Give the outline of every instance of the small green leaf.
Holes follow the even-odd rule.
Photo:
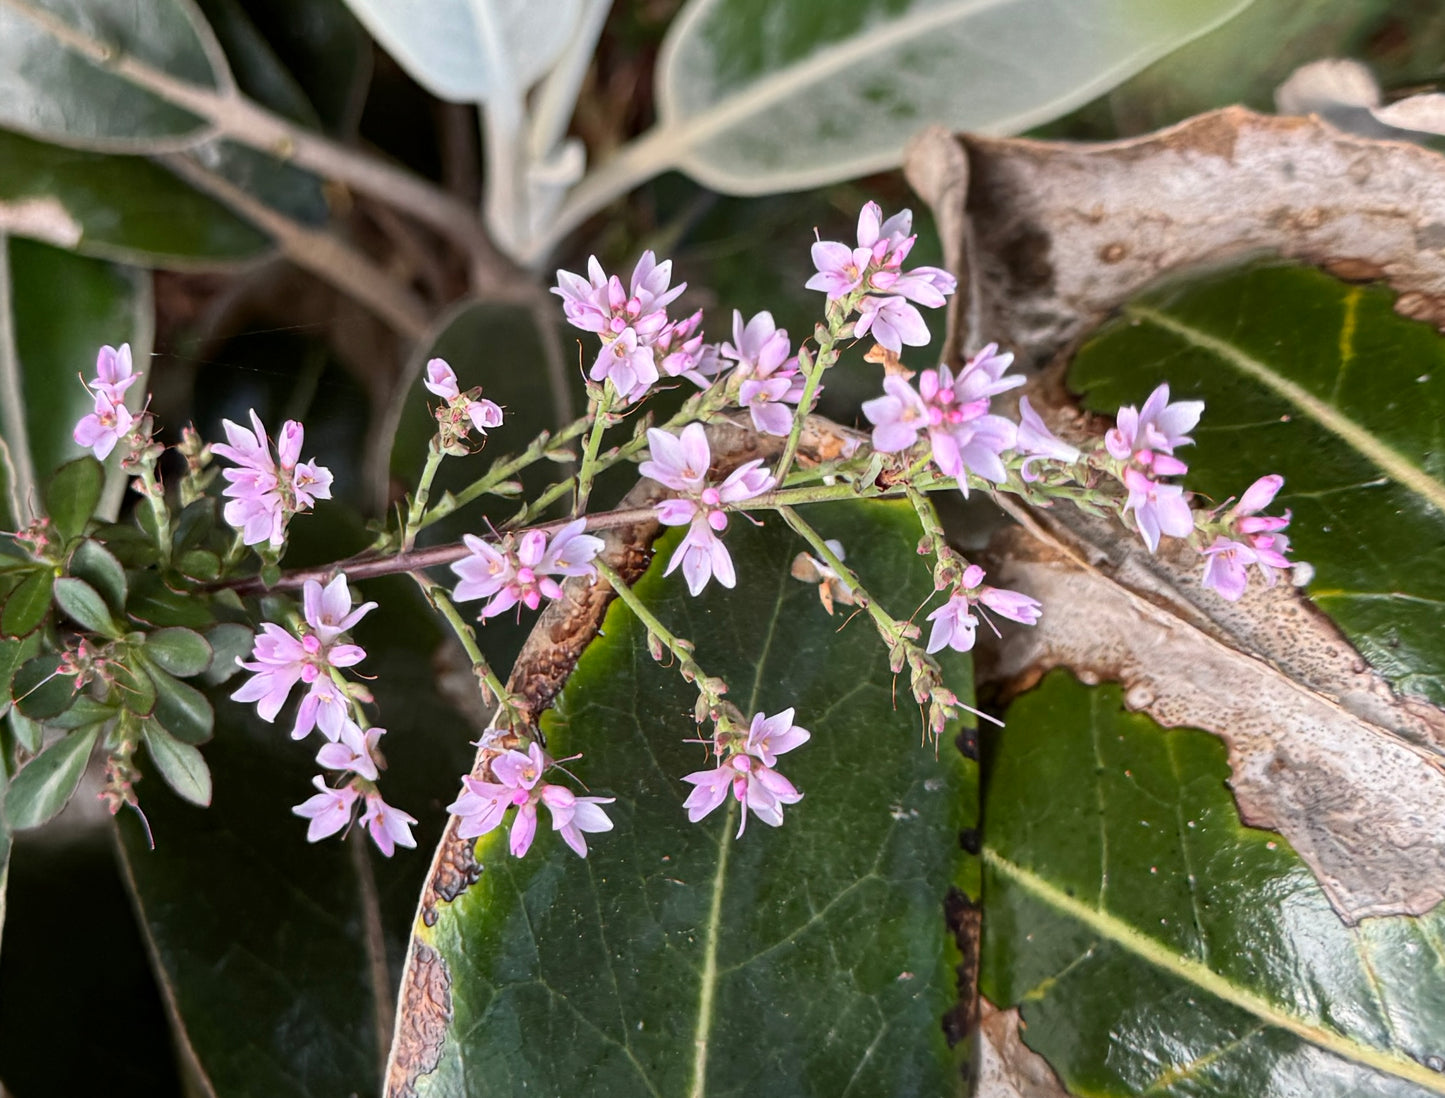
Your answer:
[[[220,576],[222,564],[219,554],[206,550],[189,550],[175,557],[175,567],[186,577],[204,582],[208,582]]]
[[[12,706],[7,717],[8,723],[18,745],[31,755],[37,754],[42,746],[45,731],[41,724],[23,715],[18,708]]]
[[[78,545],[71,557],[68,570],[70,574],[86,581],[101,594],[112,612],[120,614],[124,610],[126,598],[126,579],[124,569],[119,561],[107,548],[96,541],[88,539]]]
[[[20,830],[37,827],[57,815],[75,792],[99,733],[99,727],[73,731],[50,745],[28,763],[12,780],[5,794],[5,812],[11,828]]]
[[[184,799],[200,806],[209,806],[212,794],[212,782],[209,769],[200,751],[189,744],[180,742],[153,720],[143,723],[143,736],[148,752],[167,784]]]
[[[187,678],[202,674],[211,665],[213,654],[211,646],[203,636],[193,630],[182,627],[171,627],[156,630],[148,635],[144,643],[145,655],[163,670],[181,678]]]
[[[122,630],[111,615],[105,601],[97,591],[82,579],[71,577],[62,577],[54,581],[54,597],[57,604],[71,620],[88,630],[113,639],[121,635]]]
[[[24,636],[35,630],[44,619],[49,608],[55,577],[49,569],[41,569],[32,573],[11,592],[0,612],[0,635],[9,637]]]
[[[40,722],[56,716],[68,709],[74,696],[76,684],[74,677],[60,674],[59,669],[64,657],[58,653],[50,653],[31,658],[16,671],[11,688],[13,702],[22,714]]]
[[[141,575],[134,581],[127,605],[127,613],[135,619],[157,627],[180,626],[195,629],[203,629],[215,622],[206,599],[195,594],[180,593],[169,588],[158,574],[152,572]]]
[[[214,712],[210,702],[200,691],[156,667],[149,669],[149,677],[154,685],[156,697],[153,718],[176,738],[188,744],[200,744],[211,738],[214,721]]]
[[[240,670],[237,661],[248,657],[253,653],[255,636],[251,629],[238,623],[220,623],[207,632],[206,637],[213,651],[213,656],[210,666],[202,676],[202,681],[210,687],[224,682]]]
[[[66,541],[83,533],[99,502],[105,479],[104,469],[93,456],[80,457],[60,467],[50,481],[45,492],[46,511],[58,532]]]
[[[38,651],[40,638],[38,634],[32,634],[23,638],[0,638],[0,717],[4,716],[9,710],[11,703],[11,686],[15,673],[22,664],[36,655]]]
[[[110,664],[109,669],[113,678],[119,700],[126,709],[139,716],[150,716],[157,704],[157,690],[152,678],[140,664],[140,657],[133,654],[134,663],[117,661]]]
[[[71,729],[101,724],[118,716],[119,708],[96,700],[85,693],[81,693],[67,710],[58,716],[45,721],[47,727]]]
[[[176,518],[173,525],[172,540],[173,552],[178,555],[200,546],[215,527],[215,500],[209,496],[195,501],[185,507]]]

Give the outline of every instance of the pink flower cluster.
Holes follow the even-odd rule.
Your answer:
[[[377,743],[386,730],[377,726],[364,730],[353,717],[353,696],[339,671],[359,663],[367,654],[359,645],[342,642],[340,638],[377,605],[372,601],[353,608],[346,576],[342,573],[325,586],[308,580],[303,587],[304,628],[299,637],[277,623],[265,622],[254,643],[251,662],[240,661],[240,666],[253,675],[230,696],[237,702],[255,703],[262,720],[273,722],[298,682],[307,686],[291,730],[292,739],[302,739],[318,728],[327,741],[319,750],[315,761],[323,768],[341,773],[341,783],[330,787],[321,774],[312,779],[319,792],[292,810],[309,821],[307,840],[314,843],[349,826],[357,800],[364,802],[361,823],[383,854],[390,857],[396,846],[415,847],[410,828],[416,818],[385,803],[375,785],[383,765]]]
[[[528,530],[517,543],[510,534],[496,547],[471,534],[463,535],[470,555],[449,566],[461,578],[452,595],[458,603],[483,598],[488,599],[479,616],[483,619],[496,616],[519,604],[535,610],[543,598],[559,598],[563,590],[555,577],[595,576],[596,568],[590,563],[603,548],[603,539],[583,533],[587,520],[579,518],[558,530],[549,541],[542,530]]]
[[[806,288],[824,291],[829,300],[855,300],[859,316],[853,332],[858,338],[870,334],[877,343],[898,354],[904,345],[924,346],[930,341],[929,329],[912,301],[929,308],[941,307],[957,287],[954,277],[940,268],[925,266],[906,272],[901,269],[917,238],[911,231],[912,213],[906,209],[884,221],[880,206],[868,201],[859,214],[856,247],[833,241],[817,241],[812,247],[812,257],[817,273],[808,280]]]
[[[985,571],[977,565],[969,565],[947,602],[927,617],[933,624],[926,650],[931,654],[948,647],[960,652],[970,651],[975,643],[978,618],[982,617],[998,635],[998,631],[985,613],[985,609],[1021,624],[1032,625],[1039,619],[1042,607],[1038,601],[1019,592],[983,584]]]
[[[723,343],[718,352],[721,358],[736,363],[732,377],[738,384],[738,405],[749,409],[754,426],[759,432],[781,437],[790,434],[793,415],[785,405],[797,405],[803,394],[804,380],[786,330],[777,328],[770,312],[760,312],[745,323],[741,313],[734,310],[733,341]]]
[[[553,829],[581,857],[588,855],[585,834],[610,831],[613,823],[599,805],[613,803],[614,798],[578,796],[565,787],[540,780],[552,763],[537,743],[530,744],[526,752],[507,749],[491,759],[490,769],[495,781],[486,781],[468,775],[463,778],[463,793],[446,809],[459,817],[458,836],[468,840],[488,833],[501,825],[509,808],[517,808],[510,829],[510,850],[515,857],[523,857],[533,844],[537,822],[537,806],[542,803],[549,809]]]
[[[681,779],[695,786],[684,803],[690,822],[696,823],[724,803],[729,793],[747,810],[741,813],[737,837],[744,833],[748,810],[768,825],[778,828],[783,822],[782,807],[800,802],[803,795],[775,768],[778,757],[810,740],[810,732],[793,724],[795,709],[789,708],[769,717],[760,712],[753,715],[746,737],[721,735],[714,738],[713,749],[719,761],[715,768],[687,774]]]
[[[1014,359],[1011,353],[999,354],[997,344],[989,344],[967,362],[956,378],[946,365],[921,372],[917,390],[898,374],[884,378],[885,395],[862,404],[863,413],[874,426],[872,439],[875,449],[889,454],[912,448],[921,433],[927,431],[933,461],[943,475],[955,478],[966,497],[968,493],[968,472],[998,484],[1007,480],[1007,471],[999,455],[1018,446],[1019,427],[1005,417],[988,413],[992,396],[1024,384],[1023,376],[1005,374]],[[1043,441],[1030,438],[1033,445],[1046,445]]]
[[[454,435],[465,436],[467,423],[485,437],[487,430],[501,426],[503,419],[502,409],[494,402],[481,397],[481,388],[476,388],[463,393],[460,389],[455,373],[448,363],[440,358],[433,358],[427,363],[424,385],[427,390],[447,402],[438,412],[439,419],[444,418]]]
[[[663,376],[685,376],[703,386],[715,354],[704,347],[700,330],[701,311],[681,321],[670,321],[666,307],[686,289],[686,282],[671,288],[671,260],[658,263],[653,252],[646,251],[635,266],[628,287],[616,275],[608,276],[594,255],[588,259],[588,277],[559,269],[553,292],[562,297],[565,317],[575,327],[598,334],[603,345],[588,374],[595,383],[609,380],[622,400],[629,403],[639,400]]]
[[[1249,487],[1234,507],[1225,512],[1223,519],[1235,537],[1218,534],[1211,545],[1202,550],[1206,560],[1202,582],[1204,587],[1215,589],[1225,600],[1236,601],[1243,595],[1248,583],[1248,566],[1256,565],[1270,587],[1276,583],[1276,569],[1288,569],[1292,566],[1286,555],[1289,550],[1289,538],[1282,532],[1288,525],[1292,516],[1288,510],[1283,516],[1266,516],[1259,513],[1271,504],[1283,483],[1283,476],[1271,474],[1260,478]]]
[[[730,555],[718,535],[727,527],[727,511],[773,488],[774,477],[762,470],[761,458],[742,464],[715,487],[707,478],[712,459],[705,430],[700,423],[688,424],[678,437],[656,428],[647,430],[651,458],[639,464],[640,473],[680,494],[655,505],[660,523],[671,526],[690,525],[687,534],[674,552],[664,573],[669,576],[680,564],[691,594],[698,595],[712,577],[727,589],[736,586],[735,570]]]
[[[1129,493],[1124,513],[1131,512],[1140,534],[1151,553],[1157,549],[1161,534],[1183,538],[1194,532],[1193,514],[1180,486],[1163,482],[1160,478],[1183,475],[1187,470],[1185,463],[1174,456],[1175,448],[1193,443],[1187,433],[1197,424],[1204,407],[1203,401],[1170,402],[1170,388],[1166,382],[1153,391],[1140,410],[1128,405],[1119,409],[1115,426],[1104,435],[1107,452],[1119,465],[1118,473]]]
[[[276,443],[276,458],[272,456],[271,442],[255,410],[250,410],[251,431],[229,420],[222,421],[228,443],[212,445],[213,453],[236,464],[237,468],[222,471],[228,483],[222,494],[229,499],[223,511],[227,523],[242,532],[242,541],[248,545],[268,543],[273,550],[284,545],[287,525],[293,515],[310,510],[318,499],[331,498],[332,473],[314,462],[299,461],[305,430],[298,421],[286,420]]]
[[[137,421],[124,403],[124,393],[140,377],[133,372],[132,355],[128,343],[118,349],[104,345],[97,354],[96,377],[89,380],[87,387],[94,399],[93,411],[79,420],[73,431],[73,439],[79,445],[91,450],[97,459],[105,461],[120,440],[130,434]]]

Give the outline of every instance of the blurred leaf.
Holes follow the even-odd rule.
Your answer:
[[[4,810],[10,827],[16,831],[39,826],[54,817],[68,802],[80,782],[87,761],[101,729],[97,726],[87,730],[71,732],[49,745],[19,771],[11,781],[5,793]]]
[[[1126,712],[1119,686],[1084,687],[1061,671],[1011,706],[986,778],[982,994],[1002,1006],[1020,1004],[1025,1042],[1048,1059],[1072,1092],[1091,1095],[1230,1096],[1420,1096],[1445,1093],[1438,1065],[1445,1042],[1445,969],[1440,958],[1445,912],[1342,923],[1305,865],[1280,836],[1242,826],[1227,787],[1230,769],[1222,743],[1202,731],[1162,729],[1146,716]]]
[[[211,739],[214,723],[214,713],[211,703],[200,691],[152,665],[147,670],[148,677],[154,686],[156,697],[152,723],[157,722],[176,739],[185,744],[199,744]]]
[[[72,577],[61,577],[54,582],[54,597],[57,604],[69,618],[86,629],[113,639],[121,635],[121,630],[111,615],[105,601],[98,592],[83,580]]]
[[[181,742],[152,720],[142,724],[144,741],[150,756],[167,785],[185,800],[203,807],[210,804],[212,793],[212,778],[208,767],[200,751],[188,743]]]
[[[399,850],[391,861],[376,855],[363,831],[308,845],[305,824],[290,809],[314,793],[316,738],[299,744],[289,739],[291,708],[270,725],[227,697],[230,685],[210,694],[217,707],[217,736],[203,751],[216,781],[210,808],[202,812],[172,796],[158,783],[143,783],[142,804],[157,841],[153,852],[138,821],[121,814],[122,849],[143,921],[154,944],[158,977],[168,991],[208,1092],[222,1097],[319,1098],[379,1092],[378,1063],[391,1034],[387,1017],[427,859],[417,851]],[[436,696],[430,657],[440,638],[409,581],[393,579],[361,583],[359,596],[382,603],[358,627],[356,639],[369,653],[358,670],[372,676],[379,722],[392,730],[381,743],[389,764],[379,784],[388,801],[418,816],[417,839],[423,851],[436,841],[458,782],[471,757],[469,724]]]
[[[4,717],[11,707],[11,687],[14,676],[18,668],[37,653],[40,638],[38,634],[33,634],[24,638],[0,638],[0,718]],[[0,747],[0,763],[3,763],[4,750]]]
[[[70,574],[84,580],[103,595],[110,610],[120,614],[124,610],[126,598],[126,577],[123,567],[113,554],[96,540],[85,540],[80,543],[72,554],[68,566]]]
[[[989,4],[949,3],[938,0],[861,0],[823,5],[778,5],[765,0],[691,0],[669,30],[655,76],[660,125],[646,139],[656,164],[637,178],[676,166],[711,188],[736,195],[809,188],[899,165],[906,140],[926,124],[994,134],[1019,132],[1085,103],[1148,63],[1247,8],[1249,0],[1075,0],[1064,13],[1050,0],[1016,0]]]
[[[0,131],[0,218],[11,232],[92,256],[143,265],[188,266],[204,263],[228,263],[255,257],[270,249],[269,238],[213,199],[192,189],[164,168],[143,157],[101,154],[44,144],[16,134]]]
[[[1341,283],[1313,269],[1270,266],[1211,277],[1144,295],[1082,349],[1067,376],[1089,410],[1110,414],[1122,404],[1137,404],[1166,377],[1176,398],[1203,398],[1207,408],[1188,455],[1187,486],[1218,502],[1237,494],[1264,472],[1278,471],[1287,478],[1273,510],[1291,509],[1293,555],[1314,565],[1310,596],[1344,631],[1352,643],[1398,690],[1445,704],[1445,647],[1438,641],[1445,627],[1445,466],[1440,465],[1439,432],[1445,417],[1445,342],[1431,326],[1397,316],[1388,290]]]
[[[211,664],[213,653],[210,645],[203,636],[191,629],[176,627],[157,629],[146,636],[144,650],[147,657],[165,671],[178,677],[187,678],[202,674]]]
[[[104,469],[93,456],[85,456],[69,462],[58,470],[47,486],[45,494],[46,509],[60,536],[68,540],[83,533],[100,500],[104,479]]]
[[[51,471],[86,452],[72,440],[74,425],[93,410],[93,401],[76,375],[91,372],[99,346],[130,342],[138,370],[147,372],[150,355],[149,276],[30,241],[8,238],[0,231],[0,468],[9,464],[9,498],[0,498],[0,516],[12,530],[28,521]],[[143,395],[144,383],[131,389],[137,400]]]
[[[223,50],[238,87],[244,95],[278,114],[312,128],[318,123],[316,113],[293,76],[280,61],[239,0],[196,0],[197,5]]]
[[[422,8],[386,0],[347,0],[348,6],[381,45],[420,85],[439,98],[457,102],[483,102],[497,94],[519,98],[550,69],[572,36],[581,13],[582,0],[491,0],[482,4],[463,0],[433,0]]]
[[[44,619],[50,604],[54,580],[54,575],[49,569],[42,568],[28,575],[8,596],[0,613],[0,636],[11,637],[24,636],[34,631]]]
[[[57,716],[68,708],[75,694],[76,684],[74,676],[60,673],[63,657],[58,653],[48,653],[31,658],[17,670],[11,684],[12,699],[19,712],[32,720],[41,721]]]
[[[213,686],[225,681],[238,671],[237,659],[249,657],[253,651],[254,634],[249,627],[236,623],[222,623],[212,627],[206,634],[206,638],[213,651],[213,657],[209,669],[203,674],[202,681],[209,686]]]
[[[920,744],[919,719],[911,703],[895,706],[886,653],[870,628],[844,629],[819,606],[815,589],[788,575],[800,542],[778,521],[759,530],[737,523],[727,537],[741,580],[735,593],[711,589],[693,600],[677,577],[660,574],[678,534],[660,541],[655,564],[635,588],[669,627],[697,642],[699,662],[728,681],[745,713],[794,707],[813,738],[778,764],[805,795],[778,831],[752,822],[741,839],[735,800],[696,826],[686,821],[682,775],[707,766],[691,717],[695,693],[675,672],[648,659],[643,629],[621,602],[615,602],[544,724],[550,752],[586,755],[574,768],[596,794],[615,796],[612,832],[595,836],[584,862],[544,826],[525,860],[511,858],[501,829],[477,841],[481,876],[453,900],[438,899],[415,925],[416,948],[429,959],[407,977],[451,1005],[445,1017],[425,1010],[401,1019],[391,1094],[405,1093],[404,1066],[435,1055],[435,1066],[414,1082],[417,1095],[552,1093],[634,1094],[964,1094],[962,1050],[947,1047],[943,1021],[958,1005],[957,953],[943,913],[951,889],[976,893],[977,865],[959,848],[959,832],[975,821],[975,771],[951,744]],[[900,608],[915,606],[933,591],[917,558],[917,521],[907,506],[856,504],[809,511],[826,535],[843,537],[865,583]],[[949,654],[948,674],[961,695],[968,697],[966,662]]]
[[[369,37],[341,0],[311,0],[300,6],[289,0],[246,0],[245,11],[307,96],[323,126],[331,134],[349,136],[359,117],[372,59],[372,45]]]
[[[121,151],[155,151],[182,147],[204,136],[207,128],[201,120],[147,90],[114,61],[119,58],[145,66],[163,76],[220,92],[230,80],[218,47],[198,13],[188,4],[173,0],[8,0],[0,9],[0,124],[35,136],[72,145]]]

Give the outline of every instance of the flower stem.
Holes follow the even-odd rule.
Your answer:
[[[164,493],[156,475],[154,461],[145,461],[140,464],[138,476],[143,486],[143,492],[149,503],[156,528],[157,546],[162,567],[168,567],[171,561],[172,551],[172,541],[169,509],[166,503]]]
[[[414,494],[409,502],[408,513],[402,540],[402,553],[409,552],[413,547],[429,502],[431,485],[443,459],[444,455],[434,439],[428,450],[427,457]]]
[[[610,424],[610,411],[615,399],[616,391],[609,377],[605,382],[593,416],[591,429],[586,441],[581,465],[578,472],[572,514],[574,518],[585,512],[593,480],[598,472],[597,463],[603,433]]]
[[[430,605],[442,615],[462,645],[472,665],[472,669],[480,684],[484,701],[495,699],[510,728],[518,729],[526,726],[527,722],[518,699],[509,691],[493,670],[478,646],[474,629],[463,618],[443,589],[434,583],[421,571],[411,571],[411,576]]]
[[[774,470],[775,481],[782,485],[796,455],[806,417],[812,412],[823,373],[835,363],[839,356],[837,344],[847,328],[847,320],[852,311],[830,302],[826,315],[826,326],[820,324],[815,329],[814,338],[817,343],[817,352],[805,366],[805,382],[784,450]],[[800,348],[800,363],[807,358],[805,348]]]

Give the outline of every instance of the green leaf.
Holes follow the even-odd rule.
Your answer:
[[[49,569],[41,569],[30,574],[7,597],[0,613],[0,635],[11,637],[23,636],[34,631],[44,619],[49,608],[55,577]]]
[[[127,605],[127,613],[136,620],[159,627],[181,626],[193,629],[204,629],[216,620],[205,598],[172,590],[156,572],[148,572],[136,577]]]
[[[199,806],[209,806],[212,794],[212,777],[201,752],[189,744],[178,740],[152,720],[142,724],[144,740],[148,751],[159,772],[171,789],[184,799]]]
[[[1259,475],[1273,470],[1286,478],[1272,511],[1292,510],[1292,554],[1315,568],[1309,595],[1338,624],[1367,660],[1399,690],[1445,704],[1445,569],[1445,476],[1437,458],[1439,425],[1445,418],[1445,343],[1432,327],[1397,316],[1387,290],[1340,283],[1313,269],[1267,266],[1224,274],[1142,296],[1079,352],[1067,378],[1089,409],[1104,413],[1143,399],[1157,383],[1169,380],[1175,398],[1203,398],[1207,406],[1189,452],[1187,486],[1219,501],[1239,494]]]
[[[144,157],[105,154],[58,147],[0,130],[0,210],[10,214],[6,221],[12,232],[90,256],[144,265],[189,266],[199,263],[233,263],[270,251],[270,239],[217,201],[194,190],[163,167]]]
[[[201,680],[210,687],[224,682],[240,670],[236,660],[249,657],[253,651],[255,635],[249,627],[236,623],[222,623],[212,627],[206,634],[206,638],[213,651],[212,661]]]
[[[373,51],[372,41],[341,0],[309,0],[301,18],[293,0],[246,0],[245,11],[307,96],[327,133],[349,138],[360,115],[365,88],[372,71]]]
[[[69,707],[76,691],[75,677],[59,673],[63,658],[60,653],[49,653],[29,659],[16,671],[11,686],[12,699],[19,712],[32,720],[41,721],[58,716]]]
[[[418,851],[399,850],[391,860],[381,858],[361,831],[311,844],[292,808],[313,794],[315,744],[289,740],[289,708],[272,724],[214,690],[219,734],[204,750],[216,783],[211,807],[203,812],[170,794],[161,782],[148,780],[137,786],[156,841],[154,852],[132,813],[119,817],[122,848],[141,918],[156,949],[157,971],[209,1093],[297,1098],[380,1093],[379,1056],[390,1041],[389,1017],[399,966],[427,864],[423,851],[436,843],[446,816],[442,811],[469,764],[475,732],[460,713],[437,699],[430,659],[441,639],[409,580],[366,581],[363,594],[382,603],[357,628],[357,638],[370,654],[361,669],[374,674],[379,718],[391,731],[383,742],[389,765],[379,784],[386,800],[418,817]]]
[[[17,745],[32,755],[38,753],[43,745],[44,729],[40,724],[23,715],[18,708],[12,705],[6,720]]]
[[[72,553],[68,568],[69,573],[85,581],[103,596],[109,609],[117,614],[123,612],[126,600],[126,578],[124,568],[113,554],[97,541],[86,539]]]
[[[498,3],[473,4],[466,0],[436,0],[420,8],[404,8],[379,0],[347,0],[349,7],[381,45],[418,83],[439,98],[461,102],[482,102],[496,95],[519,97],[547,72],[573,36],[582,12],[582,0],[502,0]]]
[[[154,686],[156,698],[153,718],[175,738],[187,744],[205,743],[211,736],[214,723],[214,712],[210,702],[200,691],[156,667],[149,667],[148,676]]]
[[[615,796],[612,832],[591,837],[587,860],[578,859],[545,824],[526,859],[512,859],[500,829],[477,842],[480,878],[449,903],[433,894],[413,933],[428,962],[405,977],[449,996],[448,1016],[421,1011],[402,1016],[398,1048],[435,1054],[437,1066],[415,1082],[418,1095],[547,1093],[632,1094],[964,1094],[961,1051],[947,1048],[942,1021],[958,1004],[957,954],[943,914],[951,889],[976,893],[976,864],[960,850],[959,831],[975,822],[974,768],[946,741],[935,755],[912,704],[895,704],[886,653],[873,630],[826,615],[813,588],[788,574],[801,543],[777,520],[759,530],[738,522],[727,535],[740,580],[735,593],[713,587],[694,600],[677,577],[660,574],[682,531],[665,538],[637,592],[670,628],[696,641],[699,662],[728,681],[743,712],[795,709],[813,738],[778,764],[805,796],[776,831],[752,820],[741,839],[735,800],[695,826],[685,820],[683,775],[707,766],[690,716],[696,692],[671,668],[651,662],[639,621],[617,601],[543,724],[551,753],[585,756],[571,766],[596,794]],[[933,593],[931,579],[917,559],[917,520],[907,506],[848,504],[808,511],[825,535],[842,537],[866,584],[904,615]],[[956,690],[968,697],[966,663],[952,655],[945,665]],[[549,1035],[547,1040],[517,1040],[518,1033]]]
[[[201,120],[144,87],[150,75],[191,83],[209,91],[221,90],[228,78],[219,49],[193,8],[176,0],[79,0],[61,5],[52,0],[8,0],[0,12],[0,126],[67,144],[121,151],[155,151],[178,148],[204,136],[207,128]],[[115,64],[120,59],[131,63],[130,69]]]
[[[82,692],[64,713],[45,721],[47,728],[72,729],[101,724],[118,716],[120,711],[118,707],[98,701]]]
[[[1306,867],[1279,835],[1242,826],[1226,783],[1231,771],[1219,740],[1195,729],[1163,730],[1146,716],[1125,711],[1119,686],[1085,688],[1061,671],[1010,707],[986,780],[984,927],[981,992],[999,1005],[1021,1004],[1025,1041],[1047,1058],[1072,1092],[1092,1095],[1405,1096],[1445,1093],[1445,1077],[1432,1067],[1445,1043],[1445,968],[1441,961],[1445,911],[1343,924]]]
[[[5,791],[4,810],[10,827],[16,831],[40,826],[58,814],[75,792],[99,733],[98,726],[88,730],[71,732],[48,746],[16,774]]]
[[[40,638],[38,634],[32,634],[23,638],[0,638],[0,718],[4,717],[11,707],[11,684],[17,669],[38,652]]]
[[[146,656],[163,670],[181,678],[187,678],[202,674],[210,667],[213,655],[211,646],[203,636],[193,630],[181,627],[170,627],[156,630],[147,635],[143,646]]]
[[[46,488],[45,497],[46,510],[58,533],[67,540],[78,536],[83,533],[99,502],[104,482],[104,469],[93,456],[86,456],[67,463],[58,469]]]
[[[150,298],[148,276],[31,241],[7,238],[0,232],[0,395],[0,469],[5,469],[6,496],[0,502],[11,530],[30,521],[42,485],[59,466],[87,452],[73,441],[74,424],[93,411],[93,401],[75,375],[89,370],[101,345],[131,342],[135,362],[143,369],[149,358]],[[111,493],[123,491],[124,483],[113,456]],[[143,398],[144,382],[126,395],[137,402]],[[102,498],[102,506],[118,504],[118,495]]]
[[[119,637],[122,631],[113,618],[104,600],[98,592],[83,580],[72,577],[61,577],[54,582],[54,595],[56,603],[69,618],[86,629],[113,639]]]
[[[808,188],[897,166],[907,138],[928,124],[986,133],[1012,133],[1035,126],[1085,103],[1149,63],[1246,8],[1250,0],[1074,0],[1061,23],[1059,6],[1045,0],[1016,0],[987,4],[910,0],[778,5],[767,0],[692,0],[677,17],[662,48],[656,79],[660,126],[646,139],[653,157],[639,179],[673,166],[724,193],[753,194]],[[999,78],[1002,71],[1025,72],[1028,78]]]
[[[157,709],[158,691],[155,683],[139,656],[131,656],[135,662],[112,662],[109,666],[109,672],[113,677],[118,699],[125,708],[138,716],[148,717]]]

